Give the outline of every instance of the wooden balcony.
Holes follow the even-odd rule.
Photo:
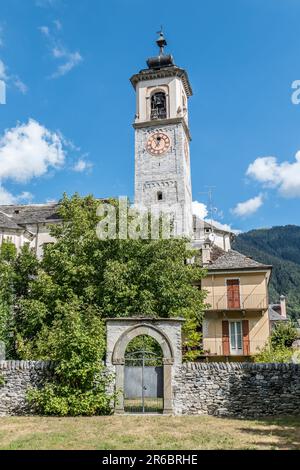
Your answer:
[[[207,311],[233,311],[256,310],[264,310],[268,308],[268,300],[266,294],[254,294],[240,295],[240,299],[233,302],[232,299],[228,298],[226,293],[222,295],[212,295],[210,294],[206,297],[205,302],[207,305]]]

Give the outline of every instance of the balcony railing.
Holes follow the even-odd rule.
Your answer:
[[[165,108],[156,108],[151,110],[151,120],[160,119],[165,119],[167,117],[167,113]]]
[[[267,296],[263,294],[253,294],[241,295],[239,300],[232,301],[232,300],[228,298],[227,294],[222,295],[208,295],[205,300],[205,303],[208,304],[208,310],[255,310],[266,309],[268,305],[267,304]]]

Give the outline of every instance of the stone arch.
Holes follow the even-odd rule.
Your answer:
[[[128,345],[134,338],[138,336],[145,335],[149,336],[156,340],[160,346],[162,350],[164,363],[172,364],[174,361],[174,354],[172,346],[169,339],[165,333],[161,329],[156,326],[149,324],[145,323],[141,323],[133,326],[125,331],[119,338],[116,343],[113,351],[112,360],[112,364],[124,364],[125,360],[125,355],[126,349]]]
[[[163,356],[163,413],[173,413],[173,377],[175,370],[182,362],[181,339],[181,327],[183,320],[182,318],[162,318],[134,317],[128,318],[120,317],[116,318],[106,319],[107,343],[106,365],[111,372],[115,374],[115,387],[118,397],[115,404],[115,413],[124,413],[124,387],[125,365],[125,354],[127,346],[136,336],[147,335],[156,340],[161,348]]]

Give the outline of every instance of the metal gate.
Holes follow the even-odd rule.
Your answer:
[[[124,411],[135,413],[158,413],[163,411],[163,372],[162,357],[154,352],[141,350],[125,354],[124,407]]]

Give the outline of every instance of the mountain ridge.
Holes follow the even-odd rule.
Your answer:
[[[294,225],[286,225],[284,226],[275,226],[271,228],[264,228],[252,230],[239,234],[232,244],[232,248],[263,263],[272,265],[273,267],[269,290],[270,294],[270,302],[274,303],[278,303],[280,295],[286,295],[287,299],[288,312],[291,318],[295,319],[300,318],[300,226]]]

